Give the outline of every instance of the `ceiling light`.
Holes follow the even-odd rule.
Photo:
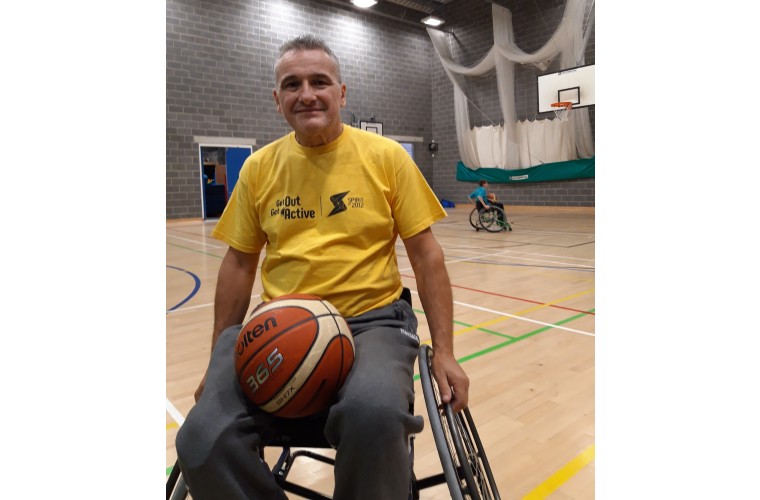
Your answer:
[[[377,1],[375,0],[351,0],[351,3],[358,7],[363,8],[367,8],[371,7],[377,3]]]
[[[431,15],[422,19],[422,23],[432,26],[438,26],[444,23],[445,22],[444,20],[437,17]]]

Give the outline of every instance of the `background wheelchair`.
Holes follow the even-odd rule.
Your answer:
[[[419,356],[420,377],[426,408],[443,472],[423,479],[416,479],[413,469],[408,499],[413,500],[419,499],[421,490],[446,483],[453,500],[499,500],[500,496],[484,450],[468,407],[455,415],[448,404],[442,404],[437,386],[430,371],[433,352],[431,347],[425,345],[420,347]],[[282,448],[280,456],[272,469],[276,481],[284,490],[312,500],[330,500],[330,498],[309,488],[288,481],[287,477],[297,458],[306,457],[334,466],[334,459],[309,450],[290,450],[294,448],[330,449],[329,444],[323,434],[325,416],[316,417],[312,425],[304,426],[302,421],[291,429],[285,429],[266,445]],[[176,462],[167,481],[167,500],[177,500],[186,498],[189,492]],[[410,436],[409,448],[413,464],[414,436]]]
[[[506,212],[499,207],[492,205],[484,208],[478,200],[476,206],[471,212],[469,218],[470,224],[478,231],[484,229],[489,232],[512,231],[511,225],[507,219]]]

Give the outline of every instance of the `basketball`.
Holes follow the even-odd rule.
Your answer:
[[[332,405],[354,362],[354,347],[352,335],[346,321],[332,304],[314,295],[302,294],[290,294],[276,298],[257,307],[239,333],[234,356],[237,376],[243,392],[250,401],[266,412],[280,417],[297,418],[312,415]]]
[[[496,197],[495,193],[490,193],[487,195],[487,199],[490,201],[496,201]]]

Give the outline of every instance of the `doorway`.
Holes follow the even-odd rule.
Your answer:
[[[219,218],[223,212],[237,182],[240,170],[244,162],[253,151],[252,146],[224,145],[215,145],[199,144],[202,190],[203,219]]]

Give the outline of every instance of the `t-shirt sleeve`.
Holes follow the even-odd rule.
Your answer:
[[[242,252],[253,253],[259,252],[264,246],[266,242],[266,236],[261,227],[259,216],[254,200],[254,182],[252,172],[253,168],[250,157],[244,164],[240,172],[239,179],[235,186],[225,209],[219,221],[212,232],[212,236],[226,243],[230,246]]]
[[[397,155],[398,160],[396,164],[395,174],[396,178],[396,192],[393,202],[393,212],[398,232],[402,239],[406,239],[420,232],[439,220],[445,218],[447,214],[417,166],[406,151],[400,148],[403,155]]]

